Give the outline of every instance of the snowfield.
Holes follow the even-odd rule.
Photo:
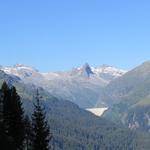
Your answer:
[[[86,110],[94,114],[95,115],[100,117],[108,108],[106,107],[102,107],[104,108],[87,108]]]

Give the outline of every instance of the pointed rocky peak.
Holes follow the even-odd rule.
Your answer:
[[[86,63],[80,68],[78,68],[80,76],[89,78],[90,76],[91,74],[92,76],[93,72],[91,68],[88,63]]]
[[[82,66],[82,71],[88,74],[89,76],[89,74],[93,74],[92,70],[88,63],[85,63],[83,67]]]
[[[71,72],[71,75],[74,76],[84,77],[89,78],[91,74],[92,76],[93,72],[91,68],[88,63],[86,63],[82,66],[77,68],[73,68]]]

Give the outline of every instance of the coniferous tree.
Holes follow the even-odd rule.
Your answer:
[[[6,82],[4,82],[1,89],[3,97],[3,125],[4,131],[6,135],[8,138],[10,144],[7,145],[11,145],[11,150],[21,150],[23,149],[24,133],[24,118],[23,114],[24,114],[21,101],[19,96],[16,91],[15,87],[9,88]]]
[[[33,134],[34,135],[33,138],[32,149],[35,150],[48,150],[50,149],[49,144],[50,141],[52,137],[50,134],[50,132],[48,124],[46,119],[46,115],[43,107],[41,106],[39,93],[37,89],[36,100],[36,104],[34,104],[34,111],[32,116],[32,120]]]
[[[10,98],[10,94],[9,96],[10,90],[8,86],[7,85],[5,81],[2,85],[2,87],[0,91],[0,119],[1,117],[0,122],[0,144],[2,149],[5,150],[15,150],[15,148],[14,143],[12,138],[8,133],[8,123],[9,125],[8,118],[9,118],[8,115],[9,113],[7,112],[9,112],[7,108],[8,108],[8,98]]]
[[[26,115],[25,118],[24,122],[25,128],[25,150],[32,150],[32,137],[33,139],[32,135],[33,137],[32,129],[32,125],[30,119],[28,115]]]
[[[9,122],[10,118],[10,114],[12,115],[10,111],[10,106],[9,102],[10,98],[10,90],[6,82],[4,81],[1,88],[1,98],[0,96],[1,102],[1,134],[2,132],[1,136],[3,137],[1,137],[2,147],[5,149],[3,150],[8,150],[10,149],[15,150],[14,141],[12,137],[9,133],[9,126],[10,128]]]
[[[22,106],[21,99],[20,101],[20,96],[17,94],[16,89],[17,88],[13,87],[11,89],[11,98],[10,102],[11,106],[11,112],[12,114],[10,122],[10,126],[9,130],[10,134],[13,138],[15,143],[16,148],[20,150],[24,149],[23,148],[24,136],[25,132],[24,127],[24,112]]]

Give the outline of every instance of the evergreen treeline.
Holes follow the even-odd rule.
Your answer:
[[[34,111],[31,117],[25,116],[24,109],[23,109],[21,100],[19,95],[17,94],[15,86],[9,87],[6,82],[4,82],[0,90],[0,146],[1,150],[48,150],[50,149],[49,144],[49,142],[51,138],[48,124],[47,123],[45,116],[46,116],[45,112],[40,103],[40,99],[38,91],[36,97],[36,102],[34,105]],[[31,122],[29,118],[33,118]]]

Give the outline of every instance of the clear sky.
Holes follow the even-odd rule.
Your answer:
[[[102,64],[107,64],[126,69],[130,69],[146,60],[150,60],[150,0],[0,0],[0,65],[13,65],[17,63],[29,64],[42,71],[54,70],[67,70],[87,62],[92,65],[96,66]]]

